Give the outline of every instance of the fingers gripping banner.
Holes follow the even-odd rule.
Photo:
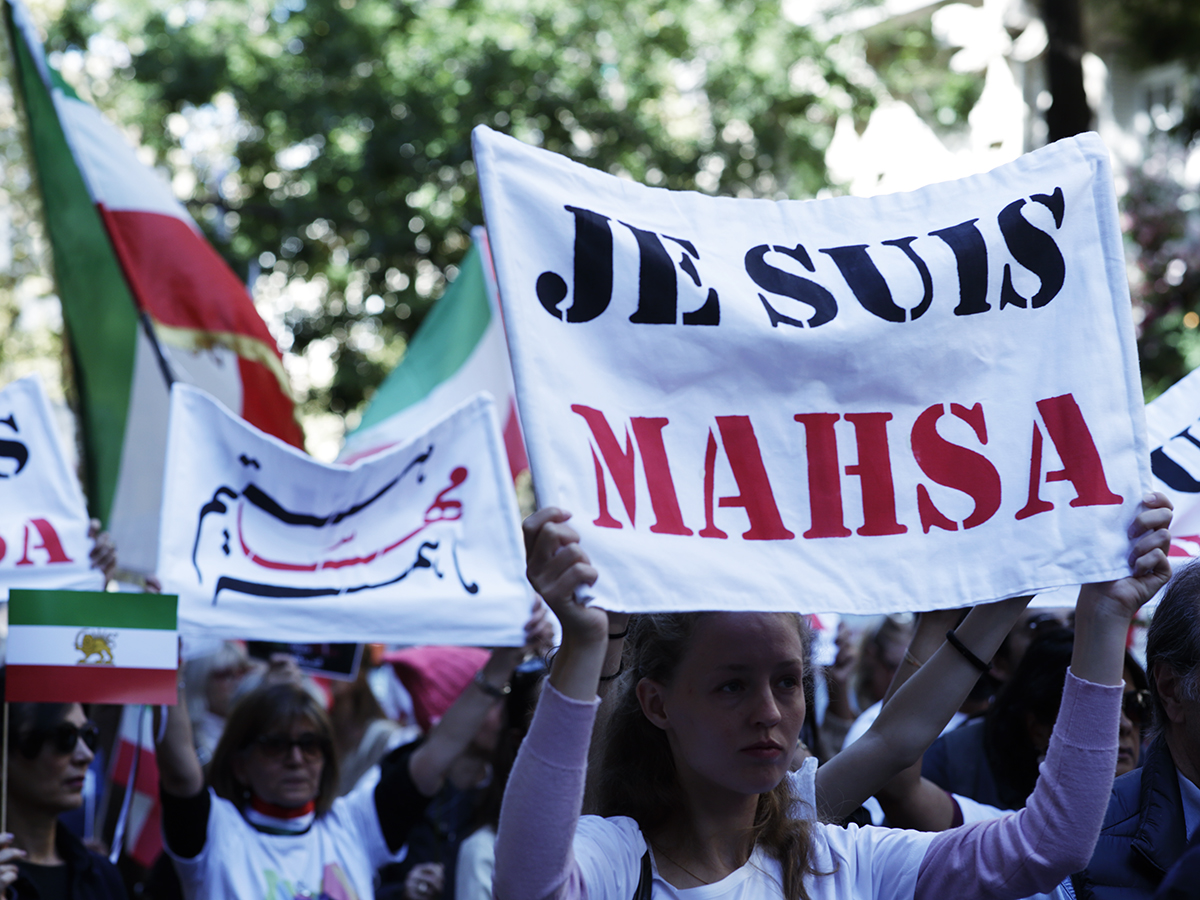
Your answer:
[[[51,409],[39,379],[33,376],[16,380],[0,390],[0,601],[7,600],[10,588],[99,590],[104,586],[103,574],[90,567],[89,554],[92,548],[86,504],[76,478],[70,470],[55,432]]]
[[[1150,479],[1134,337],[1107,152],[1094,134],[1060,142],[989,173],[898,195],[807,201],[740,200],[652,189],[584,167],[481,127],[475,130],[476,156],[531,465],[541,504],[565,506],[599,572],[597,603],[614,610],[753,609],[865,612],[957,606],[1127,574],[1126,528]]]
[[[477,395],[409,443],[351,466],[322,464],[237,419],[201,391],[179,384],[172,391],[159,570],[165,589],[178,594],[180,632],[295,642],[380,642],[521,645],[532,596],[526,582],[518,516],[504,449],[490,397]]]

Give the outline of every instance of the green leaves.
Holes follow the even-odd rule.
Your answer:
[[[259,265],[276,302],[288,307],[289,286],[304,281],[311,301],[284,310],[283,321],[295,353],[316,345],[331,350],[334,378],[311,387],[310,406],[342,413],[357,408],[396,358],[395,347],[415,328],[466,250],[470,226],[483,223],[470,150],[470,130],[480,122],[613,173],[661,186],[747,196],[809,196],[827,184],[823,155],[839,108],[872,102],[834,64],[822,45],[769,4],[715,0],[590,0],[579,4],[545,0],[287,0],[277,3],[212,0],[197,6],[147,0],[105,8],[105,20],[90,19],[91,3],[75,2],[56,26],[60,45],[78,43],[98,30],[131,46],[131,64],[111,91],[149,145],[173,167],[196,172],[188,206],[219,249],[243,275]],[[163,127],[173,113],[193,118],[221,102],[237,109],[226,154],[195,152],[202,135]]]

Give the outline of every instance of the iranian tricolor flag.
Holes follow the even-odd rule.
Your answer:
[[[123,845],[125,850],[138,863],[148,868],[154,863],[162,849],[161,824],[161,805],[158,788],[159,776],[154,747],[153,720],[149,709],[143,706],[126,706],[122,711],[119,735],[111,769],[112,782],[134,792],[129,799]]]
[[[178,656],[177,597],[171,595],[70,591],[36,591],[16,589],[10,591],[7,650],[6,700],[17,702],[70,702],[126,704],[174,704],[177,698],[176,677]]]
[[[14,43],[17,80],[39,178],[58,287],[71,346],[82,411],[87,491],[91,513],[102,520],[116,541],[124,568],[149,574],[155,567],[170,382],[179,380],[199,386],[259,428],[298,447],[303,443],[279,350],[241,282],[206,241],[163,177],[141,163],[124,136],[93,107],[82,101],[48,64],[37,31],[21,0],[7,0],[5,17]]]
[[[476,227],[471,234],[474,242],[459,269],[458,275],[428,314],[409,343],[402,361],[378,388],[357,429],[348,435],[338,461],[348,463],[404,442],[421,433],[462,402],[482,390],[492,394],[500,417],[507,456],[514,479],[529,469],[516,408],[512,374],[485,229]]]

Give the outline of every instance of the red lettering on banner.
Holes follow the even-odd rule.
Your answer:
[[[704,484],[705,528],[700,531],[700,537],[726,539],[729,535],[714,524],[714,508],[715,462],[718,449],[716,440],[711,429],[709,429],[706,448],[704,475]]]
[[[594,440],[602,455],[623,502],[632,527],[635,527],[636,495],[634,476],[636,462],[631,438],[627,428],[625,434],[625,451],[621,450],[616,438],[603,413],[598,410],[578,404],[572,404],[572,411],[582,416],[590,427]],[[622,524],[609,514],[604,473],[600,460],[593,448],[593,456],[600,503],[600,514],[593,524],[600,527],[622,528]]]
[[[805,426],[811,521],[811,528],[803,533],[803,538],[846,537],[852,533],[844,524],[843,504],[840,483],[840,476],[834,425],[840,418],[840,414],[830,413],[795,414],[794,419]]]
[[[793,420],[804,425],[811,527],[801,535],[806,539],[905,534],[908,528],[897,519],[896,493],[887,427],[894,414],[880,411],[841,414],[828,412],[794,414]],[[630,526],[636,528],[636,479],[639,455],[655,517],[652,533],[689,536],[694,533],[684,522],[664,440],[667,417],[633,417],[627,421],[623,448],[602,411],[575,403],[570,408],[589,424],[599,509],[595,526],[621,529],[625,525],[608,510],[609,480],[621,498]],[[984,454],[941,437],[936,425],[947,413],[970,426],[981,446],[989,443],[983,406],[952,403],[931,405],[916,418],[910,435],[913,458],[929,481],[969,495],[975,507],[960,523],[951,519],[935,505],[927,484],[916,484],[918,514],[923,532],[968,530],[990,522],[1001,506],[1003,491],[999,469]],[[717,508],[743,508],[750,526],[741,536],[745,540],[792,540],[796,535],[784,524],[750,417],[746,415],[715,416],[716,429],[708,428],[703,475],[704,538],[727,539],[730,535],[715,522]],[[1068,394],[1036,401],[1041,420],[1033,425],[1028,500],[1015,517],[1020,520],[1055,508],[1039,495],[1042,482],[1070,481],[1077,491],[1070,507],[1122,504],[1123,498],[1109,489],[1099,452],[1074,396]],[[863,524],[853,532],[846,525],[841,479],[843,473],[860,479]],[[835,425],[844,418],[853,428],[858,460],[844,466],[839,458]],[[722,450],[737,486],[737,495],[716,497],[716,460]],[[1043,446],[1047,433],[1064,465],[1060,470],[1042,474]]]
[[[45,550],[48,556],[47,564],[68,563],[73,562],[65,553],[60,539],[51,523],[47,519],[33,518],[24,528],[24,536],[23,557],[14,564],[19,566],[35,564],[29,557],[29,548],[30,525],[34,526],[43,543],[35,546],[33,550]]]
[[[3,538],[4,537],[0,537],[0,560],[3,560],[6,552],[6,544]]]
[[[975,505],[974,511],[961,523],[964,529],[973,528],[989,520],[997,511],[1001,502],[1001,480],[998,472],[988,459],[981,454],[945,440],[936,430],[936,424],[944,413],[944,406],[940,404],[927,408],[917,419],[912,429],[911,438],[914,457],[924,474],[938,484],[958,490],[971,496]],[[924,534],[934,526],[950,531],[958,530],[959,525],[944,515],[933,503],[925,486],[919,483],[917,489],[919,513]],[[965,422],[972,428],[981,444],[986,445],[988,441],[982,405],[977,403],[969,409],[953,402],[950,406],[951,414]]]
[[[864,525],[856,530],[859,535],[874,536],[906,533],[907,528],[896,520],[894,486],[885,424],[894,417],[890,412],[873,413],[850,413],[844,417],[855,426],[859,462],[845,467],[846,474],[859,476],[862,487]]]
[[[717,416],[716,420],[728,460],[740,492],[737,496],[719,497],[718,504],[721,508],[738,507],[745,508],[751,527],[741,535],[745,540],[789,540],[796,536],[784,526],[772,491],[754,430],[748,416]],[[710,518],[705,530],[711,527],[711,486],[706,458],[706,486],[709,490],[706,500],[706,510],[710,512]],[[710,448],[714,445],[710,430]]]
[[[1071,394],[1067,394],[1038,401],[1037,405],[1048,433],[1063,464],[1062,469],[1046,473],[1045,481],[1071,481],[1078,495],[1070,503],[1071,507],[1106,505],[1119,505],[1124,499],[1110,490],[1107,483],[1101,458],[1079,406]],[[1028,502],[1015,516],[1019,520],[1054,508],[1053,504],[1040,497],[1042,437],[1036,422],[1034,427]]]
[[[602,411],[574,403],[570,409],[585,418],[601,455],[592,450],[600,511],[593,523],[599,527],[622,528],[622,524],[609,513],[602,456],[624,505],[631,527],[635,527],[636,497],[635,473],[637,464],[632,440],[627,428],[625,434],[625,448],[623,452]],[[640,452],[656,522],[649,528],[652,533],[690,535],[692,531],[684,524],[662,437],[662,430],[670,421],[664,417],[635,417],[630,421]]]

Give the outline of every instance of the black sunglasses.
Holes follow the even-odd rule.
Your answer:
[[[93,722],[87,722],[80,727],[69,722],[63,722],[41,734],[39,744],[49,742],[55,752],[64,755],[74,753],[80,738],[90,751],[95,751],[99,740],[99,729]]]
[[[302,734],[296,738],[292,738],[281,735],[268,735],[257,738],[254,743],[265,758],[274,761],[279,761],[289,757],[294,747],[299,748],[303,759],[310,762],[324,756],[326,748],[326,741],[315,733],[309,732]]]
[[[1152,707],[1152,701],[1149,689],[1138,691],[1128,691],[1123,694],[1122,703],[1122,713],[1135,723],[1142,724],[1148,721],[1151,715]]]

